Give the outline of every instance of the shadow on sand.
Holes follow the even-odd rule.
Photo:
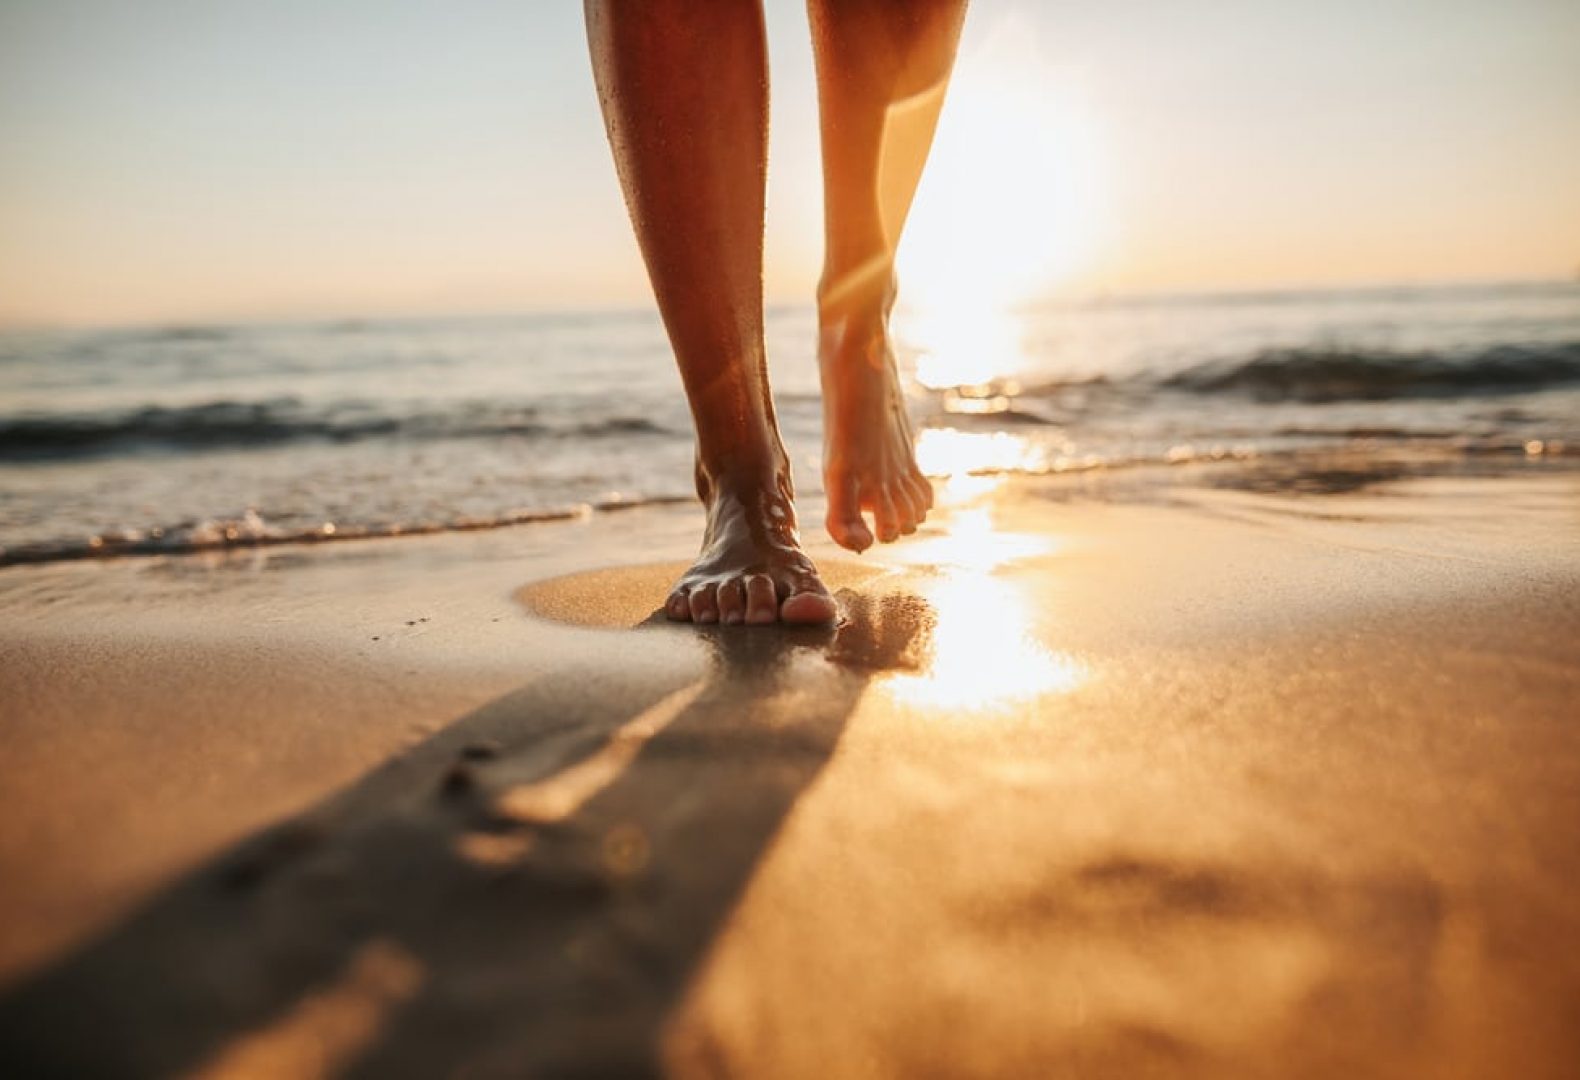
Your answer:
[[[843,595],[846,620],[837,630],[703,631],[716,654],[704,679],[624,675],[615,660],[567,670],[487,704],[303,815],[254,836],[181,879],[94,941],[0,995],[0,1059],[11,1076],[136,1076],[330,1073],[355,1076],[636,1075],[657,1071],[661,1030],[792,806],[829,759],[866,684],[877,672],[916,666],[932,632],[932,611],[914,596]],[[684,632],[643,623],[638,634]]]

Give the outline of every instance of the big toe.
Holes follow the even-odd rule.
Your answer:
[[[830,516],[826,522],[827,531],[832,539],[842,547],[859,554],[874,544],[874,537],[872,531],[860,516],[837,518]]]
[[[846,549],[859,553],[871,546],[874,541],[873,533],[862,518],[858,489],[854,477],[841,473],[827,474],[825,481],[828,495],[828,507],[825,522],[828,533],[835,542]]]
[[[837,615],[837,608],[832,597],[825,592],[813,591],[804,591],[791,594],[782,603],[780,610],[780,619],[787,624],[824,624],[834,621]]]

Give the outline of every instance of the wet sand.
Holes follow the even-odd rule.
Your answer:
[[[1486,476],[1267,476],[1238,467],[1108,479],[955,482],[922,535],[857,562],[818,545],[846,618],[830,630],[690,629],[650,618],[697,527],[690,509],[667,508],[489,533],[197,557],[16,568],[0,573],[0,777],[0,1058],[8,1075],[397,1076],[633,1075],[1574,1076],[1580,1048],[1580,574],[1580,474],[1550,467]]]

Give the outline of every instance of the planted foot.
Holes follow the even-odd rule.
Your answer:
[[[707,522],[701,553],[691,568],[682,576],[666,602],[665,611],[670,619],[705,624],[826,624],[837,618],[837,607],[810,560],[800,548],[790,486],[785,471],[774,469],[765,481],[709,480],[699,472],[699,489],[707,509]]]

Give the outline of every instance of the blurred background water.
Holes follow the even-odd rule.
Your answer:
[[[124,330],[7,332],[0,342],[0,562],[504,524],[605,506],[690,497],[692,439],[685,401],[657,314],[639,311],[445,319],[185,326]],[[923,467],[931,474],[1102,470],[1225,459],[1257,461],[1324,448],[1423,447],[1454,458],[1560,461],[1580,451],[1580,282],[1082,299],[1000,311],[901,310],[896,316],[896,349],[909,384]],[[820,420],[812,308],[773,308],[766,328],[780,416],[801,492],[819,491]]]

